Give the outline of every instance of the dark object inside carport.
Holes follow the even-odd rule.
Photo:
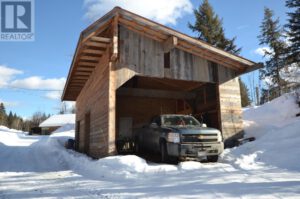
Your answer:
[[[66,143],[65,144],[65,148],[70,149],[74,149],[75,144],[75,140],[73,139],[68,139]]]
[[[42,130],[41,129],[40,127],[32,127],[30,130],[29,135],[35,135],[36,134],[41,135]]]

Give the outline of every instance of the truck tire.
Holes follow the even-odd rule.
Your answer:
[[[212,156],[207,156],[207,161],[210,162],[217,162],[218,160],[218,155],[214,155]]]
[[[165,142],[161,142],[160,147],[161,162],[166,163],[170,162],[169,161],[169,158],[167,150],[166,144]]]

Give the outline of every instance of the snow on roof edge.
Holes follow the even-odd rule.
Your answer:
[[[60,114],[56,115],[53,115],[51,116],[40,124],[39,127],[53,127],[62,126],[66,124],[75,124],[75,114]]]

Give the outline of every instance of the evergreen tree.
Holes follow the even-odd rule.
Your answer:
[[[288,52],[288,63],[290,64],[297,63],[300,68],[300,0],[286,0],[286,6],[289,8],[293,9],[293,11],[287,13],[289,18],[288,19],[288,23],[286,26],[288,29],[288,37],[291,44],[289,47]]]
[[[249,97],[249,91],[246,85],[241,79],[240,77],[239,79],[240,88],[241,98],[241,103],[242,107],[245,107],[250,105],[251,103],[251,101]]]
[[[202,4],[199,6],[198,10],[194,9],[194,14],[196,18],[195,24],[193,25],[189,23],[189,27],[193,32],[197,32],[198,34],[197,39],[202,40],[214,46],[225,50],[232,53],[237,54],[241,51],[241,48],[237,48],[235,44],[235,37],[231,39],[227,39],[225,36],[224,29],[222,26],[222,19],[220,19],[218,15],[214,12],[212,7],[209,3],[208,0],[204,0]]]
[[[6,125],[7,123],[7,118],[6,111],[5,107],[3,103],[0,103],[0,125]]]
[[[285,62],[286,44],[282,37],[283,30],[279,23],[279,18],[274,19],[273,11],[268,8],[265,8],[264,13],[264,18],[262,23],[260,27],[261,29],[261,33],[258,37],[260,41],[260,45],[267,45],[271,50],[265,50],[265,57],[269,59],[265,63],[265,68],[260,71],[261,73],[260,78],[263,79],[268,78],[272,83],[271,87],[278,86],[279,93],[281,94],[282,88],[284,82],[280,76],[280,70],[285,66]]]
[[[14,119],[12,112],[10,111],[8,116],[7,117],[7,126],[8,128],[12,128],[12,124]]]

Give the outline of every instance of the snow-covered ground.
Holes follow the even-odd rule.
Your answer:
[[[255,136],[257,140],[233,149],[226,149],[218,163],[183,162],[178,165],[151,164],[136,156],[131,155],[110,157],[98,160],[94,160],[73,151],[64,149],[63,144],[69,138],[74,136],[74,125],[68,125],[58,129],[52,136],[29,136],[22,132],[0,126],[0,198],[257,198],[300,198],[300,119],[294,116],[300,109],[295,105],[295,94],[287,94],[261,107],[249,108],[244,111],[244,121],[246,129],[246,136]]]

